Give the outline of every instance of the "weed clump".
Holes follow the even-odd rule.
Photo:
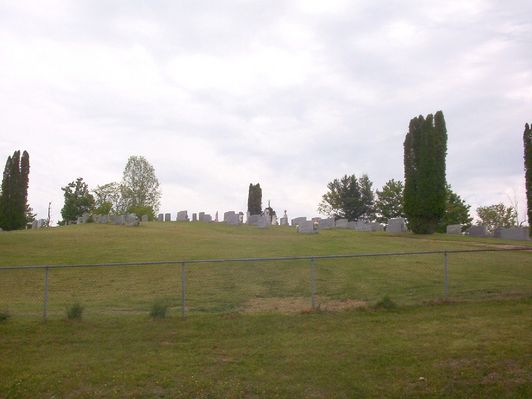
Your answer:
[[[168,305],[162,301],[158,300],[158,301],[154,302],[152,306],[149,314],[151,318],[156,319],[162,319],[166,318],[168,307]]]
[[[385,295],[380,301],[376,303],[375,308],[376,309],[393,310],[398,308],[398,305],[387,295]]]
[[[82,307],[80,303],[77,302],[68,306],[66,311],[67,319],[72,320],[81,320],[84,308]]]
[[[11,314],[6,310],[1,310],[0,313],[0,323],[3,322],[7,321],[11,316]]]

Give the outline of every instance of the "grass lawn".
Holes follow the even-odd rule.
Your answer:
[[[317,312],[309,312],[311,267],[308,261],[187,265],[187,320],[180,320],[181,277],[179,265],[49,270],[49,322],[42,322],[43,270],[0,270],[0,311],[7,310],[12,317],[0,324],[0,398],[71,397],[221,397],[238,398],[307,397],[311,398],[392,397],[532,397],[532,254],[527,251],[449,255],[449,303],[443,303],[443,257],[439,255],[321,260],[316,263]],[[338,254],[492,248],[532,244],[440,235],[422,236],[331,230],[315,235],[301,235],[288,228],[262,230],[247,226],[164,223],[149,223],[137,228],[91,224],[46,230],[0,233],[0,265],[43,265]],[[65,307],[77,301],[84,306],[83,321],[65,321]],[[169,317],[152,321],[147,315],[155,300],[169,305]],[[375,310],[374,305],[387,294],[400,306],[394,310]]]

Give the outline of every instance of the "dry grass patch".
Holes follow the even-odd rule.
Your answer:
[[[275,312],[285,314],[308,312],[312,310],[311,305],[311,301],[309,297],[271,297],[267,298],[254,298],[246,302],[240,310],[245,313]],[[317,308],[322,311],[338,311],[359,308],[367,308],[369,304],[365,301],[348,299],[342,300],[336,300],[325,297],[317,297]]]

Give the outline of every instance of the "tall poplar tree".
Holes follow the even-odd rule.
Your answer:
[[[532,127],[526,122],[523,136],[524,148],[524,154],[525,176],[526,183],[527,205],[527,212],[529,227],[529,235],[532,236]]]
[[[404,166],[405,178],[404,201],[404,210],[408,220],[409,228],[416,234],[430,234],[434,232],[446,209],[446,166],[445,161],[447,150],[447,132],[443,113],[439,110],[434,116],[430,114],[425,118],[421,115],[410,120],[409,129],[404,142]]]
[[[7,159],[3,175],[0,198],[0,227],[5,230],[13,230],[26,228],[27,215],[30,209],[27,202],[27,194],[29,182],[29,154],[24,150],[21,159],[20,151],[16,150],[14,154]]]

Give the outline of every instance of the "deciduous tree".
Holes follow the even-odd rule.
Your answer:
[[[151,208],[154,214],[158,211],[160,203],[161,193],[159,186],[159,182],[156,176],[154,167],[142,156],[130,156],[123,173],[123,178],[121,186],[121,195],[125,208],[129,211],[134,208],[140,207],[145,208]]]
[[[476,223],[479,225],[484,225],[491,232],[500,227],[504,228],[515,227],[517,219],[517,214],[514,208],[510,206],[506,207],[502,202],[498,204],[477,208],[476,212],[480,220]]]
[[[381,223],[387,223],[390,218],[404,217],[403,202],[403,196],[404,186],[402,182],[391,179],[383,186],[381,191],[377,190],[376,193],[377,199],[375,203],[375,209],[377,216],[377,221]]]
[[[64,205],[61,210],[61,214],[63,218],[62,224],[69,224],[85,213],[90,213],[93,209],[95,203],[94,198],[90,193],[88,186],[81,177],[61,188],[64,192]]]

